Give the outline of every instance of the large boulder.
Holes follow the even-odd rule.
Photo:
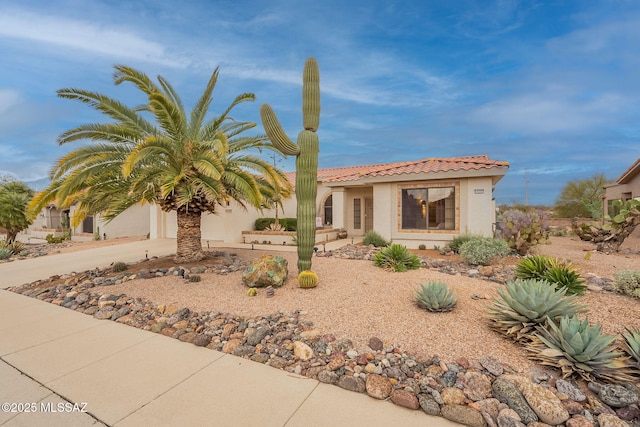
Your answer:
[[[281,287],[284,283],[288,274],[288,263],[286,259],[280,256],[268,255],[263,255],[252,263],[243,273],[242,278],[243,283],[250,287],[266,287],[270,286],[277,287]]]

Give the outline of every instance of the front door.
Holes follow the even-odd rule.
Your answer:
[[[364,229],[365,235],[369,231],[373,229],[373,211],[374,213],[373,204],[373,198],[365,198],[364,201],[365,204],[364,209],[364,213],[365,217],[364,222]]]
[[[89,215],[87,215],[83,221],[82,224],[82,233],[94,233],[94,225],[93,216]]]

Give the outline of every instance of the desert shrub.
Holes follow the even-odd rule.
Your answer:
[[[190,275],[189,277],[189,281],[192,282],[200,282],[201,280],[201,276],[199,275]]]
[[[457,298],[453,290],[448,287],[445,283],[439,282],[430,282],[426,284],[422,284],[420,289],[415,290],[415,297],[417,304],[421,307],[433,312],[444,312],[453,310],[457,303]]]
[[[519,261],[515,268],[515,274],[517,278],[524,279],[543,279],[547,270],[552,267],[558,264],[557,259],[544,255],[532,255],[526,257]]]
[[[398,272],[403,272],[412,269],[416,269],[420,267],[421,263],[418,257],[409,251],[405,246],[398,244],[392,244],[392,245],[385,247],[374,255],[374,265],[384,268],[386,270]]]
[[[62,243],[67,237],[68,236],[64,235],[57,237],[52,234],[48,234],[45,238],[48,244],[53,244]]]
[[[369,230],[366,234],[363,240],[363,245],[372,245],[376,247],[384,247],[389,245],[389,242],[385,240],[382,236],[373,230]]]
[[[537,331],[527,349],[530,353],[532,358],[546,365],[561,369],[563,377],[579,376],[588,381],[596,379],[617,383],[634,381],[633,377],[637,372],[632,363],[614,344],[617,336],[613,335],[602,335],[601,324],[590,325],[587,318],[581,321],[577,316],[563,316],[558,323],[550,320],[545,327],[538,327]]]
[[[26,250],[26,246],[27,245],[22,242],[15,240],[9,245],[9,249],[11,249],[13,253],[14,254],[18,254]]]
[[[268,218],[264,217],[256,219],[254,224],[255,230],[260,231],[267,230],[272,223],[275,223],[275,218]],[[286,231],[296,231],[297,227],[297,218],[279,218],[278,221],[282,227]]]
[[[499,258],[507,256],[509,254],[510,250],[507,242],[501,239],[487,238],[474,238],[462,244],[459,250],[460,255],[465,263],[472,265],[488,265],[492,259],[499,257]]]
[[[426,250],[426,245],[424,244],[420,244],[418,247],[419,250]]]
[[[515,250],[522,255],[526,255],[531,247],[545,242],[548,236],[549,229],[549,225],[546,219],[546,215],[541,211],[529,211],[525,212],[511,209],[505,212],[500,215],[496,224],[496,237],[504,239],[509,243],[509,247]]]
[[[515,273],[517,278],[524,279],[536,279],[545,280],[558,289],[565,289],[567,294],[576,294],[581,295],[586,292],[586,286],[582,284],[584,281],[570,263],[563,263],[554,258],[543,255],[534,255],[523,258],[516,266]]]
[[[638,298],[640,298],[640,271],[634,270],[623,270],[621,271],[616,271],[614,274],[614,279],[613,285],[616,290],[621,293]]]
[[[448,243],[448,246],[454,253],[459,254],[460,247],[465,243],[471,240],[476,239],[481,239],[484,237],[480,235],[469,234],[460,235],[455,237],[452,241]]]
[[[0,260],[2,260],[7,259],[11,257],[13,253],[10,249],[6,248],[0,248]]]
[[[572,295],[570,294],[583,295],[586,291],[587,287],[583,284],[584,280],[580,276],[578,272],[569,264],[558,264],[550,268],[545,272],[544,279],[550,282],[558,289],[566,289],[567,294]]]
[[[497,291],[500,297],[495,299],[492,304],[488,306],[488,312],[492,327],[504,335],[517,341],[528,341],[536,326],[543,324],[549,319],[554,320],[566,315],[571,316],[584,311],[585,307],[576,304],[575,300],[576,296],[566,296],[566,289],[557,290],[545,280],[528,279],[507,282],[505,288],[499,288]]]

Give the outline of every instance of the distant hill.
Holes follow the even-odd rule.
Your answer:
[[[32,190],[37,191],[41,191],[43,190],[49,185],[50,181],[48,178],[37,179],[39,180],[29,181],[24,181],[25,184],[29,186]]]

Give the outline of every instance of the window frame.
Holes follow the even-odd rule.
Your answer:
[[[401,233],[441,234],[454,234],[459,233],[460,223],[460,184],[458,181],[454,182],[449,181],[445,182],[424,182],[402,185],[398,185],[397,196],[397,230]],[[454,193],[453,197],[454,203],[454,213],[453,218],[454,224],[453,228],[449,229],[429,228],[427,219],[427,228],[422,229],[414,228],[403,228],[403,200],[402,196],[404,190],[414,190],[423,189],[427,191],[427,198],[429,189],[438,189],[441,188],[452,188]]]

